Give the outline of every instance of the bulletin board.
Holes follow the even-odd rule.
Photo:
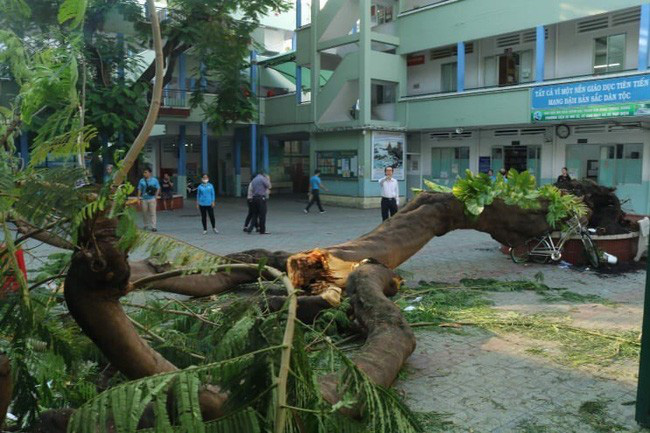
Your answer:
[[[316,168],[321,171],[321,177],[326,178],[356,179],[358,176],[358,151],[346,150],[344,151],[320,151],[316,152]]]

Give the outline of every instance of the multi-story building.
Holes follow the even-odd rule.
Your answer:
[[[386,164],[396,165],[402,191],[420,186],[423,178],[449,185],[468,168],[473,172],[513,168],[532,171],[540,183],[552,183],[566,165],[572,177],[591,178],[602,184],[616,187],[625,209],[635,213],[650,213],[650,71],[648,67],[648,45],[650,30],[650,3],[646,0],[548,0],[543,2],[496,0],[320,0],[307,5],[304,0],[296,5],[296,50],[260,61],[260,140],[267,156],[263,165],[282,180],[294,180],[295,160],[321,170],[330,192],[322,196],[325,201],[366,207],[378,204],[379,191],[376,181]],[[242,137],[228,144],[235,152],[247,143]],[[272,77],[283,78],[285,84],[275,83]]]

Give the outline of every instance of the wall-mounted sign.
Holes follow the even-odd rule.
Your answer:
[[[408,55],[407,58],[407,66],[412,66],[421,65],[425,63],[425,55],[423,54],[418,54],[416,55]]]
[[[387,167],[393,167],[393,177],[398,180],[405,180],[405,170],[404,165],[405,161],[406,139],[404,133],[386,132],[372,132],[372,180],[379,180],[384,177],[384,169]]]
[[[491,169],[491,157],[487,156],[483,156],[479,157],[479,173],[485,173],[487,174],[489,172],[487,171]]]
[[[535,87],[531,89],[531,121],[536,122],[619,117],[626,116],[641,116],[650,115],[650,74],[645,74],[625,77]]]

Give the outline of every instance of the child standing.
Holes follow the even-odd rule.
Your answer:
[[[209,216],[212,228],[215,233],[219,233],[215,226],[214,208],[215,204],[215,191],[213,186],[209,181],[209,177],[207,174],[203,174],[202,178],[202,182],[197,189],[197,209],[199,209],[201,214],[203,229],[203,235],[207,234],[207,216]]]

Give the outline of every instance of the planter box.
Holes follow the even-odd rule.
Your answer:
[[[617,257],[619,262],[632,262],[637,252],[639,232],[616,235],[590,235],[599,251],[608,253]],[[561,259],[574,265],[583,265],[587,264],[583,245],[580,236],[574,236],[565,243]],[[553,232],[552,237],[555,244],[559,239],[559,232]],[[509,254],[509,247],[503,245],[500,250],[505,254]]]

